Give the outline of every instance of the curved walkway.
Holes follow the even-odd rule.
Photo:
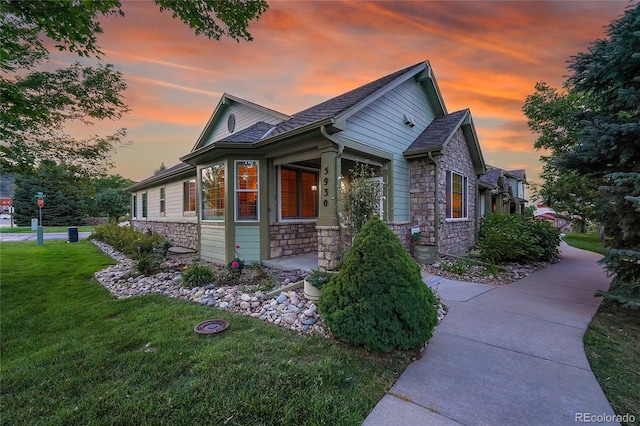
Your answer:
[[[449,308],[449,312],[434,333],[421,358],[411,364],[365,420],[364,425],[556,425],[580,423],[581,413],[600,416],[615,415],[591,370],[584,349],[582,337],[602,299],[593,297],[595,290],[608,288],[610,280],[597,262],[601,255],[573,248],[562,242],[562,261],[509,285],[498,286],[442,280],[433,285]]]

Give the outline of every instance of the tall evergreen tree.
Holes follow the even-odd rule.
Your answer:
[[[571,58],[569,69],[573,72],[566,83],[570,96],[587,101],[568,111],[561,111],[561,124],[558,129],[569,129],[578,138],[574,142],[548,147],[552,149],[553,166],[561,173],[568,174],[573,173],[599,183],[597,218],[604,227],[607,238],[605,242],[608,247],[604,262],[613,280],[609,291],[600,293],[607,299],[631,308],[640,308],[640,5],[633,5],[627,9],[623,17],[609,25],[606,31],[607,37],[591,44],[588,52],[581,53]]]
[[[34,195],[41,192],[46,196],[44,206],[42,210],[43,226],[77,226],[83,224],[87,209],[86,198],[82,195],[86,184],[74,168],[65,164],[59,165],[50,161],[46,161],[41,164],[36,173],[27,175],[17,175],[16,180],[16,185],[13,204],[15,209],[14,218],[17,226],[29,226],[31,219],[40,217],[36,199]]]

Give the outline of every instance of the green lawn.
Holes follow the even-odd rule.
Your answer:
[[[29,227],[16,227],[0,227],[0,233],[37,233]],[[62,232],[66,233],[68,230],[68,226],[53,226],[49,227],[44,225],[43,230],[44,233],[58,233]],[[93,232],[93,226],[77,226],[79,232]]]
[[[359,425],[417,353],[373,354],[315,337],[302,337],[291,331],[267,324],[259,320],[157,295],[115,300],[93,277],[93,272],[113,262],[86,240],[70,246],[63,241],[51,241],[39,247],[34,243],[1,243],[0,248],[0,313],[1,364],[0,409],[3,424],[145,424],[280,425],[321,424]],[[218,336],[198,336],[193,331],[194,324],[212,317],[229,320],[230,328]]]
[[[569,233],[564,236],[563,239],[568,244],[574,247],[590,251],[599,253],[604,254],[603,242],[598,234],[594,234],[586,233],[583,234],[579,233]]]
[[[640,425],[640,312],[628,310],[622,310],[612,305],[602,304],[594,317],[584,337],[585,350],[591,366],[598,381],[616,413],[620,415],[629,414],[634,415],[636,420],[633,424]],[[563,239],[571,246],[599,253],[604,253],[602,241],[597,234],[567,234]]]

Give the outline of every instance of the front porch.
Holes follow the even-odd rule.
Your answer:
[[[317,252],[311,252],[309,253],[305,253],[298,255],[288,256],[264,260],[260,263],[267,267],[285,270],[302,270],[309,273],[313,269],[318,269],[318,256]]]

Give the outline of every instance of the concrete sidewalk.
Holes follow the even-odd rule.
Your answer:
[[[0,242],[10,242],[33,241],[37,241],[37,235],[35,231],[31,233],[0,233]],[[68,233],[61,232],[63,233],[43,233],[43,240],[63,240],[68,239]],[[91,232],[79,232],[78,235],[79,239],[84,239],[88,238],[91,234]]]
[[[576,424],[577,417],[584,413],[602,416],[615,414],[596,380],[585,355],[582,337],[602,299],[593,297],[595,290],[608,288],[610,280],[596,262],[602,257],[594,253],[576,249],[562,243],[562,261],[509,285],[493,286],[444,280],[431,280],[450,310],[429,342],[421,358],[411,364],[365,420],[364,425],[549,425]]]

